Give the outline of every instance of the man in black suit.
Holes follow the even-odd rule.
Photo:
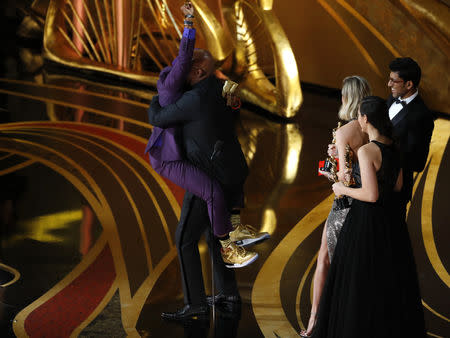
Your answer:
[[[398,143],[403,156],[403,187],[401,192],[399,212],[402,219],[406,219],[406,209],[407,203],[411,200],[413,187],[413,172],[420,172],[424,169],[428,155],[430,142],[434,126],[433,116],[418,93],[418,87],[421,77],[421,70],[418,64],[412,58],[406,57],[404,58],[397,58],[392,61],[389,66],[390,70],[388,85],[391,89],[391,94],[387,101],[390,118],[393,124],[393,131],[394,137]]]
[[[161,107],[156,96],[152,100],[148,113],[150,124],[163,128],[178,126],[181,131],[178,141],[181,145],[185,158],[219,182],[225,194],[227,203],[230,208],[241,204],[243,184],[248,174],[248,168],[234,129],[235,115],[222,96],[222,82],[214,76],[214,60],[208,51],[195,50],[193,62],[187,81],[191,87],[176,103]],[[198,249],[198,242],[202,234],[205,233],[214,267],[214,275],[218,292],[215,303],[239,303],[240,299],[233,269],[226,268],[222,258],[218,241],[208,230],[210,224],[206,203],[198,197],[186,191],[176,235],[176,241],[181,271],[185,305],[182,309],[172,313],[162,313],[164,319],[180,320],[200,316],[206,316],[209,312],[204,286],[200,259]],[[189,184],[203,184],[204,182],[194,182],[187,171],[181,179],[189,180]]]

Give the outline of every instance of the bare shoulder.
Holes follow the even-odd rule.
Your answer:
[[[352,138],[354,137],[355,133],[359,133],[360,127],[358,121],[354,120],[349,122],[340,128],[336,131],[336,138],[347,143],[349,143],[348,141]]]
[[[360,147],[358,151],[358,158],[364,158],[371,157],[376,154],[379,150],[379,149],[374,143],[370,142]]]

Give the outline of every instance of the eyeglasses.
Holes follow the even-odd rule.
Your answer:
[[[388,79],[388,83],[400,83],[405,81],[403,80],[399,79],[401,80],[397,80],[390,78]]]

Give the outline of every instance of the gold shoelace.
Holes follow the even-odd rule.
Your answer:
[[[237,253],[240,257],[244,258],[242,257],[245,257],[246,253],[246,251],[243,247],[237,246]]]
[[[241,224],[240,226],[242,230],[242,228],[247,229],[250,234],[250,235],[255,236],[257,232],[257,230],[253,227],[249,225],[245,225]]]
[[[232,247],[229,247],[229,251],[228,249],[226,253],[227,257],[227,258],[232,256],[234,252],[236,252],[236,255],[243,258],[246,254],[246,250],[244,248],[237,245],[235,246],[236,250]]]

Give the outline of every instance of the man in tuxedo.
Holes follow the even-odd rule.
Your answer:
[[[424,169],[428,155],[430,142],[434,126],[433,116],[431,111],[427,107],[418,92],[418,87],[421,77],[421,68],[414,60],[408,57],[394,59],[389,65],[390,71],[388,85],[391,90],[391,94],[387,101],[389,109],[389,115],[393,125],[393,135],[399,145],[400,150],[403,156],[403,187],[401,192],[399,211],[403,221],[406,217],[406,207],[412,196],[413,182],[413,172],[420,172]]]
[[[148,113],[150,124],[162,128],[177,127],[181,131],[177,141],[181,147],[185,157],[197,167],[216,179],[220,183],[229,207],[241,205],[243,184],[248,174],[248,168],[234,129],[235,115],[222,96],[222,81],[214,76],[214,60],[209,52],[197,49],[194,53],[191,69],[186,80],[190,87],[176,103],[161,107],[156,96],[152,100]],[[198,197],[186,191],[184,199],[179,223],[176,232],[176,243],[180,264],[184,296],[185,306],[176,312],[161,314],[164,319],[179,320],[208,315],[209,311],[204,287],[201,264],[197,243],[204,232],[214,265],[214,275],[218,294],[215,299],[216,303],[231,304],[240,302],[234,270],[226,268],[222,258],[218,241],[208,230],[210,224],[206,203]],[[190,180],[190,184],[202,184],[205,182],[195,182],[187,170],[181,179]]]

